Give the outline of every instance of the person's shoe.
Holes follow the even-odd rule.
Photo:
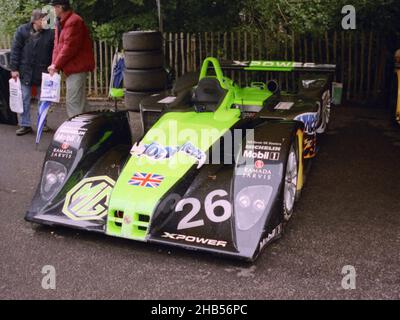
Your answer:
[[[52,129],[46,125],[43,127],[43,133],[47,133],[52,131]]]
[[[33,131],[31,127],[21,127],[16,131],[16,135],[19,136],[23,136],[27,134],[32,133]]]

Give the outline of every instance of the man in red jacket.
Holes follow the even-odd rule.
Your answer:
[[[54,7],[55,13],[57,17],[55,35],[55,40],[52,63],[48,70],[51,75],[59,71],[63,71],[66,76],[66,101],[68,116],[71,117],[84,113],[86,108],[86,83],[88,72],[92,72],[95,67],[95,62],[93,50],[93,46],[89,31],[82,18],[72,11],[69,0],[52,0],[50,4]]]

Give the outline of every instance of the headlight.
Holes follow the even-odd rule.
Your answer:
[[[236,197],[235,204],[235,208],[236,222],[239,229],[243,231],[247,231],[257,224],[264,214],[268,204],[269,204],[273,192],[273,188],[270,186],[251,186],[253,187],[248,187],[239,192]]]
[[[251,205],[251,201],[249,197],[245,195],[242,195],[239,199],[239,205],[243,208],[249,208]]]
[[[254,204],[254,209],[257,211],[262,211],[262,212],[266,209],[266,205],[264,201],[262,200],[257,200]]]
[[[67,176],[67,170],[65,166],[57,162],[52,161],[48,161],[45,165],[44,171],[41,184],[41,195],[44,200],[48,201],[54,197],[60,190],[64,183]]]

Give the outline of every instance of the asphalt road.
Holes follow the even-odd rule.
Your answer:
[[[336,110],[330,132],[325,138],[320,154],[314,163],[301,200],[294,217],[281,240],[269,247],[254,265],[181,250],[126,241],[93,234],[30,225],[23,219],[37,185],[46,149],[50,142],[51,134],[45,134],[40,148],[35,151],[34,136],[15,137],[15,128],[0,124],[0,299],[252,299],[400,299],[400,130],[391,127],[388,114],[376,109],[341,108]],[[54,266],[57,273],[57,290],[42,290],[42,268],[45,264]],[[355,266],[357,274],[356,289],[347,291],[341,287],[342,268],[347,265]],[[62,108],[49,115],[49,125],[55,128],[64,120],[65,112]]]

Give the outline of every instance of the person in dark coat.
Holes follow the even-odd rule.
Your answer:
[[[43,28],[43,19],[48,15],[39,9],[32,11],[31,22],[23,25],[18,28],[15,34],[13,42],[10,60],[11,74],[12,78],[16,80],[20,78],[22,88],[24,112],[19,118],[19,128],[16,133],[19,137],[32,132],[31,113],[30,111],[32,94],[32,87],[36,86],[39,101],[42,78],[42,73],[46,73],[48,66],[51,62],[54,43],[54,31],[49,29],[47,30]]]
[[[86,84],[88,73],[93,71],[95,67],[93,44],[89,31],[82,18],[73,11],[68,0],[52,0],[50,4],[54,7],[57,18],[55,36],[55,40],[52,63],[49,67],[48,70],[51,75],[61,70],[66,76],[66,103],[68,116],[71,118],[86,111]]]

